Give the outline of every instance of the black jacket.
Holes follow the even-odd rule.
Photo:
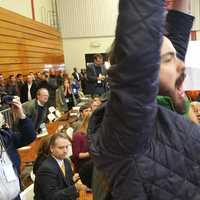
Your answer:
[[[22,103],[26,102],[27,100],[28,102],[28,84],[26,83],[21,87],[20,94],[20,98]],[[35,82],[33,82],[30,89],[31,97],[33,100],[36,96],[37,88],[37,84],[36,86]]]
[[[164,1],[156,0],[151,1],[141,0],[121,0],[120,5],[118,23],[116,33],[116,48],[114,54],[119,58],[119,64],[111,67],[109,74],[111,81],[110,85],[111,91],[110,97],[107,104],[92,117],[91,121],[95,126],[89,127],[91,147],[90,147],[94,162],[98,169],[102,171],[108,180],[112,194],[112,199],[119,200],[170,200],[174,199],[179,200],[196,200],[200,199],[200,158],[199,156],[200,144],[199,138],[200,132],[199,126],[195,125],[183,117],[162,107],[157,105],[155,99],[157,95],[159,83],[158,79],[160,52],[160,48],[163,32],[163,18],[164,14],[163,5]],[[186,47],[179,46],[181,50]]]
[[[65,178],[57,162],[53,157],[49,156],[42,164],[39,168],[36,174],[36,177],[34,187],[35,196],[34,199],[37,200],[76,200],[76,197],[78,197],[78,194],[72,180],[72,170],[70,164],[68,160],[64,160],[65,164],[66,177]]]

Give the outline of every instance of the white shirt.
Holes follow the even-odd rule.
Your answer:
[[[20,190],[20,186],[19,179],[14,170],[13,165],[7,153],[4,149],[3,146],[0,141],[0,151],[1,156],[0,161],[0,200],[11,200],[15,198],[19,194]],[[2,151],[2,155],[1,153]]]
[[[32,84],[28,84],[28,101],[31,100],[32,100],[31,94],[31,90],[30,92]]]
[[[60,168],[63,164],[64,162],[64,160],[62,160],[58,159],[53,156],[52,156],[57,162]]]

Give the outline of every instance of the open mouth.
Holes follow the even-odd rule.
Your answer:
[[[185,93],[183,85],[184,80],[186,75],[184,74],[186,73],[182,73],[178,79],[177,80],[175,85],[177,92],[178,95],[183,98],[185,97]]]

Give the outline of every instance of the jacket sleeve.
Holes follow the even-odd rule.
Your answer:
[[[29,118],[24,118],[26,119],[20,119],[19,122],[19,133],[14,134],[12,135],[14,144],[16,148],[16,149],[24,146],[28,145],[35,140],[36,136],[32,122]]]
[[[97,81],[96,76],[93,69],[93,64],[89,66],[87,66],[86,70],[87,78],[89,82],[96,82]]]
[[[157,111],[157,106],[155,101],[158,91],[158,86],[159,82],[158,75],[159,71],[160,49],[162,39],[164,23],[164,15],[163,0],[157,0],[150,1],[142,0],[121,0],[119,4],[119,15],[117,24],[115,44],[114,54],[117,58],[118,62],[116,66],[112,66],[109,71],[110,85],[110,97],[104,117],[103,123],[101,127],[101,137],[100,141],[102,149],[107,153],[115,154],[115,156],[131,155],[145,149],[149,140],[153,133],[155,124],[155,119]]]
[[[123,200],[125,196],[127,200],[147,200],[143,185],[140,181],[140,177],[136,180],[134,165],[134,156],[144,153],[150,146],[150,141],[155,131],[155,122],[157,111],[157,106],[155,100],[158,92],[159,80],[160,49],[164,28],[164,0],[120,0],[119,5],[119,13],[117,25],[115,43],[113,53],[117,60],[117,64],[111,67],[108,73],[110,81],[110,97],[106,106],[103,121],[97,130],[98,134],[98,144],[99,154],[93,155],[95,165],[104,172],[112,189],[112,194],[114,200]]]
[[[172,10],[170,10],[167,15],[166,22],[166,35],[170,40],[175,48],[177,52],[177,56],[182,60],[184,61],[187,50],[187,48],[189,40],[190,33],[193,23],[194,17],[190,15],[178,11]]]

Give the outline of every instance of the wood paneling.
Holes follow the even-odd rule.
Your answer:
[[[33,72],[40,71],[44,69],[46,64],[53,64],[58,65],[64,63],[63,48],[61,36],[57,30],[46,25],[35,21],[2,8],[0,8],[0,72],[6,75],[13,74],[21,73],[26,74],[31,71]]]

